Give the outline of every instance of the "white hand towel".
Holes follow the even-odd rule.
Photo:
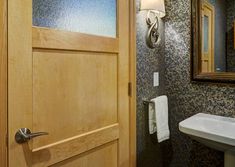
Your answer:
[[[169,139],[170,135],[169,127],[168,122],[168,100],[167,96],[160,96],[150,101],[154,102],[155,111],[156,123],[157,135],[158,141],[159,143],[165,140]]]
[[[157,132],[156,119],[155,109],[154,104],[150,103],[149,104],[149,108],[148,106],[149,114],[149,133],[151,134],[155,134],[153,133]]]

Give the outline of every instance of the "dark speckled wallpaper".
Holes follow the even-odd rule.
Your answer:
[[[201,112],[227,116],[235,117],[235,85],[219,85],[204,83],[190,83],[190,76],[190,17],[191,13],[190,8],[191,0],[165,0],[167,15],[164,20],[165,26],[162,25],[165,30],[164,36],[161,44],[157,49],[153,50],[147,49],[144,41],[144,37],[146,25],[144,20],[145,15],[141,13],[137,13],[137,85],[137,94],[138,98],[137,105],[137,135],[138,167],[223,167],[223,153],[209,148],[191,140],[189,137],[179,132],[178,127],[179,122],[197,113]],[[169,99],[169,113],[171,137],[170,141],[158,144],[155,136],[148,136],[147,110],[142,104],[142,97],[150,98],[162,94],[167,94]],[[156,88],[152,87],[152,73],[157,70],[161,71],[161,86]]]
[[[161,40],[160,44],[157,49],[152,50],[147,47],[145,42],[145,38],[147,31],[147,27],[145,19],[147,13],[144,11],[139,12],[139,0],[137,0],[136,5],[137,11],[136,15],[137,27],[137,154],[138,158],[137,159],[138,167],[154,167],[158,164],[163,164],[163,158],[158,158],[163,155],[168,154],[168,149],[166,149],[164,144],[159,145],[157,142],[156,136],[149,136],[148,131],[148,115],[146,106],[143,105],[142,100],[144,98],[150,99],[155,97],[161,95],[165,94],[165,84],[164,77],[165,79],[164,56],[165,47],[164,38],[164,24],[161,20],[161,28],[160,32],[162,33]],[[160,72],[160,87],[153,87],[153,72]]]
[[[165,61],[166,73],[165,77],[167,94],[169,99],[171,139],[173,151],[173,156],[170,162],[171,166],[180,166],[185,167],[189,166],[200,167],[223,167],[223,153],[208,148],[196,142],[192,142],[192,140],[185,135],[179,132],[178,127],[178,123],[188,117],[200,112],[209,113],[226,116],[235,116],[235,86],[222,86],[203,83],[202,84],[196,83],[190,83],[190,42],[191,38],[190,33],[190,17],[191,13],[190,8],[191,0],[166,0],[167,16],[165,19]]]

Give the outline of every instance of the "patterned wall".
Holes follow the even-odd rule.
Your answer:
[[[161,21],[161,28],[160,32],[162,33],[160,46],[156,49],[149,49],[146,45],[145,41],[145,37],[147,32],[147,27],[145,19],[147,13],[144,11],[139,12],[139,0],[137,0],[136,4],[136,8],[137,14],[136,12],[137,30],[137,155],[138,167],[154,167],[158,164],[162,164],[162,158],[158,158],[167,153],[167,149],[160,148],[163,147],[157,143],[156,136],[150,136],[148,133],[148,122],[147,118],[148,118],[147,108],[143,104],[142,98],[150,99],[156,97],[156,96],[165,94],[164,79],[165,72],[164,69],[164,25]],[[153,87],[153,72],[160,72],[160,87]]]
[[[187,136],[179,132],[178,127],[178,123],[188,117],[200,112],[215,114],[219,115],[235,117],[235,85],[223,85],[225,86],[203,83],[190,83],[190,38],[191,40],[190,31],[190,14],[191,16],[190,6],[191,0],[166,0],[167,16],[165,20],[165,58],[166,78],[165,78],[167,94],[169,98],[171,139],[173,156],[169,162],[170,166],[174,166],[185,167],[189,166],[200,167],[219,167],[223,166],[223,153],[208,148],[196,142],[194,142]]]
[[[190,14],[190,0],[165,0],[167,15],[164,20],[165,24],[160,28],[165,28],[165,33],[163,35],[161,44],[157,49],[151,50],[147,48],[144,40],[146,31],[145,16],[146,12],[137,12],[137,100],[137,167],[218,167],[223,167],[223,153],[206,147],[192,140],[187,136],[179,132],[178,127],[178,123],[188,117],[200,112],[216,114],[219,115],[235,117],[235,86],[229,85],[224,86],[220,85],[201,83],[190,83]],[[151,136],[148,133],[147,110],[142,103],[142,98],[151,98],[167,93],[169,99],[169,109],[171,140],[158,144],[155,135]],[[153,79],[151,74],[155,71],[160,71],[160,87],[154,88],[152,84]],[[137,1],[137,10],[138,6],[139,1]]]

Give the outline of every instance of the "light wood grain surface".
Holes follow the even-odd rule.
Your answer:
[[[94,166],[94,164],[113,167],[119,166],[124,167],[130,167],[130,157],[135,155],[131,154],[129,149],[135,149],[132,142],[135,133],[130,130],[134,125],[135,121],[130,124],[133,115],[131,113],[134,109],[130,104],[134,105],[133,99],[128,95],[128,83],[134,80],[134,74],[135,70],[131,70],[134,65],[130,63],[134,57],[130,58],[130,54],[135,54],[134,50],[130,51],[131,43],[136,37],[130,37],[130,2],[123,0],[117,1],[117,38],[112,38],[104,37],[37,27],[32,27],[32,1],[19,1],[9,0],[8,4],[9,8],[9,62],[9,130],[10,136],[9,141],[10,145],[9,150],[9,167],[13,167],[17,166],[22,167],[30,166],[41,167],[54,165],[57,166],[72,166],[75,164],[87,167]],[[42,136],[31,140],[27,143],[19,145],[15,143],[14,136],[17,130],[24,127],[28,127],[33,132],[43,131],[49,132],[49,136]],[[100,157],[107,157],[107,160]]]
[[[7,149],[6,145],[7,127],[7,1],[5,0],[0,0],[0,166],[3,167],[7,166]]]
[[[97,36],[79,33],[77,32],[70,32],[66,31],[49,29],[47,28],[33,27],[33,48],[54,49],[72,50],[83,51],[90,51],[118,53],[119,49],[119,41],[117,38],[113,38]]]

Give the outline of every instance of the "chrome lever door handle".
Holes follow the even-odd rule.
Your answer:
[[[15,135],[15,141],[19,144],[21,144],[27,142],[31,139],[37,137],[45,135],[49,135],[48,134],[47,132],[41,132],[31,133],[31,131],[27,128],[22,128],[18,130]]]

